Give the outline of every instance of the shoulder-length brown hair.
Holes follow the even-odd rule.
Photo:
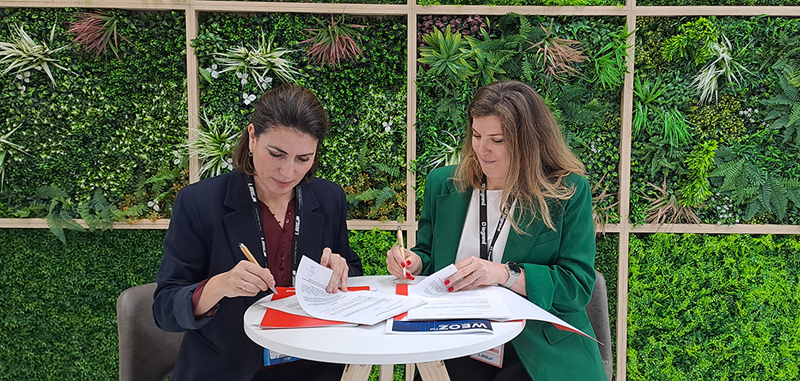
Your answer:
[[[256,103],[250,122],[254,127],[255,136],[258,137],[273,128],[280,127],[292,128],[316,138],[318,141],[316,153],[312,167],[304,176],[307,180],[313,177],[319,166],[319,157],[318,153],[320,145],[329,132],[329,124],[326,111],[316,96],[309,90],[301,86],[289,84],[284,84],[264,93]],[[233,155],[233,164],[236,169],[248,175],[255,175],[255,169],[249,147],[249,135],[247,129],[244,129]]]
[[[574,188],[567,187],[562,181],[563,177],[571,173],[583,175],[584,166],[568,147],[552,114],[538,93],[526,84],[516,81],[502,81],[487,85],[479,89],[468,109],[469,121],[462,154],[462,159],[457,169],[454,180],[459,190],[463,192],[470,188],[480,189],[483,172],[471,142],[473,118],[495,116],[500,118],[504,141],[510,153],[509,173],[503,186],[502,199],[506,204],[512,198],[517,200],[517,207],[533,216],[530,222],[539,216],[550,229],[554,228],[547,199],[566,200],[574,194]],[[512,215],[508,217],[517,232],[522,232]]]

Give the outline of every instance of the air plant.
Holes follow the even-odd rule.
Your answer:
[[[204,112],[203,117],[200,118],[204,123],[198,131],[196,140],[189,142],[188,146],[191,154],[196,154],[203,164],[200,169],[199,173],[201,177],[208,173],[211,177],[220,175],[227,169],[233,170],[232,160],[231,157],[236,146],[236,142],[240,135],[239,129],[232,123],[228,123],[226,118],[219,120],[215,118],[209,119]]]
[[[357,39],[360,43],[361,35],[355,28],[366,28],[366,25],[346,24],[342,22],[343,15],[339,18],[338,22],[331,13],[331,20],[330,25],[319,19],[315,18],[320,27],[303,29],[304,32],[313,33],[312,37],[298,43],[312,43],[306,53],[306,55],[312,58],[316,64],[323,66],[328,64],[336,68],[341,62],[354,59],[362,54],[362,50],[358,45],[356,41]]]
[[[559,38],[553,34],[553,21],[547,28],[540,24],[545,36],[539,41],[535,43],[528,41],[530,44],[526,51],[536,48],[536,63],[543,66],[546,74],[550,77],[561,80],[565,79],[567,76],[580,74],[577,68],[572,65],[585,61],[586,57],[580,41]]]
[[[11,34],[12,42],[0,42],[0,64],[8,63],[10,65],[1,73],[4,75],[15,69],[19,73],[34,69],[45,72],[51,80],[54,87],[55,81],[50,68],[51,65],[56,68],[67,71],[68,69],[58,64],[58,59],[51,57],[56,53],[66,48],[67,45],[54,49],[52,48],[56,25],[54,24],[51,30],[49,38],[49,46],[46,43],[38,44],[24,31],[24,24],[20,25],[13,24],[9,27]]]
[[[261,37],[258,46],[249,48],[241,47],[229,49],[227,53],[214,53],[223,68],[219,73],[233,70],[242,75],[247,74],[254,79],[260,90],[266,91],[272,79],[267,75],[271,72],[286,83],[295,83],[295,76],[300,74],[292,62],[283,56],[296,50],[273,47],[273,37],[268,42],[262,30]]]
[[[716,56],[716,59],[702,68],[698,74],[693,79],[690,85],[694,85],[699,96],[699,103],[701,106],[710,102],[713,98],[716,103],[718,99],[718,79],[724,75],[729,83],[740,83],[741,71],[750,72],[741,64],[733,60],[731,42],[722,34],[723,43],[709,42],[707,47],[712,56]]]
[[[448,137],[437,141],[442,148],[431,157],[431,161],[427,166],[431,168],[437,168],[441,166],[448,166],[457,164],[460,162],[461,156],[460,140],[454,135],[448,131],[444,131]]]
[[[666,177],[665,177],[661,188],[648,182],[648,184],[658,191],[658,196],[651,198],[644,196],[642,197],[650,202],[647,206],[647,210],[646,222],[658,224],[668,223],[672,224],[684,222],[694,224],[699,224],[700,220],[692,207],[686,206],[671,192],[667,189]]]
[[[120,16],[108,14],[101,11],[96,12],[81,12],[78,16],[78,20],[70,23],[70,27],[67,32],[75,36],[73,43],[81,46],[88,51],[94,51],[97,58],[108,47],[112,50],[115,56],[119,59],[118,50],[118,37],[130,43],[128,39],[118,33],[118,24]]]
[[[605,225],[607,225],[610,217],[610,211],[619,204],[619,201],[615,202],[612,204],[600,207],[604,200],[612,195],[608,194],[605,188],[596,196],[592,196],[593,212],[593,217],[596,228],[598,226],[600,230],[598,233],[604,236],[606,234]],[[593,195],[599,189],[606,175],[604,174],[598,182],[592,187],[591,192]]]

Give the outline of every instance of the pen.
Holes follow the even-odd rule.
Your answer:
[[[405,265],[406,259],[404,249],[403,239],[402,232],[402,228],[398,225],[397,231],[398,245],[403,259],[404,265],[402,266],[403,274],[406,279],[408,279],[409,275],[407,269]]]
[[[250,262],[260,266],[260,265],[253,256],[249,250],[243,243],[239,242],[239,246],[241,250]],[[277,295],[277,291],[275,287],[273,286],[269,286],[269,289],[276,295]]]

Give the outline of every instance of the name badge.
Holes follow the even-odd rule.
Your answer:
[[[264,358],[264,366],[270,366],[290,362],[300,360],[300,358],[290,356],[274,351],[265,348],[263,356]]]
[[[497,347],[492,348],[469,356],[474,359],[497,367],[502,368],[503,359],[504,353],[504,344]]]

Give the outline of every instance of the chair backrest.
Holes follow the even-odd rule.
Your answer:
[[[586,308],[588,316],[597,339],[605,345],[599,345],[600,351],[608,380],[612,380],[613,373],[612,358],[612,345],[611,341],[607,291],[605,279],[601,273],[596,271],[596,282],[593,291],[592,298],[589,304]]]
[[[153,296],[156,286],[156,282],[130,288],[122,292],[117,301],[117,317],[119,340],[119,381],[162,381],[171,373],[177,358],[179,350],[183,337],[183,333],[166,332],[157,327],[154,321],[152,312]]]

